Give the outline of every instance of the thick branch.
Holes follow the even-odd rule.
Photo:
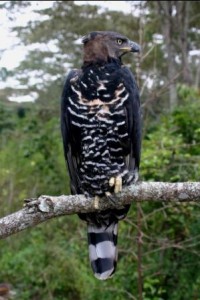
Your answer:
[[[87,198],[83,195],[67,196],[61,195],[63,196],[41,196],[37,199],[31,199],[25,200],[26,203],[24,208],[12,214],[0,219],[0,238],[4,238],[25,229],[36,225],[49,219],[60,216],[81,213],[85,213],[103,210],[113,207],[114,204],[103,198],[99,200],[98,205],[94,199],[95,198]],[[119,208],[124,205],[133,202],[151,201],[178,202],[178,201],[183,202],[200,201],[200,182],[171,183],[157,182],[140,182],[123,189],[122,193],[117,194],[118,201],[116,203],[115,208]]]

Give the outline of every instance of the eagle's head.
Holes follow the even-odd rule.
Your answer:
[[[84,45],[84,63],[93,63],[102,61],[103,62],[107,62],[109,58],[120,59],[125,54],[129,52],[140,52],[140,46],[136,43],[130,40],[125,36],[119,33],[110,31],[96,31],[90,33],[83,37],[82,41]]]

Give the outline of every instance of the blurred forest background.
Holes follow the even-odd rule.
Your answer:
[[[134,72],[140,88],[143,117],[143,140],[140,179],[146,181],[167,181],[171,182],[198,181],[200,177],[200,56],[200,1],[129,1],[130,12],[109,10],[83,1],[52,1],[51,7],[43,9],[38,4],[36,20],[30,19],[26,26],[16,26],[16,19],[30,11],[33,3],[29,1],[1,1],[0,7],[9,18],[13,35],[20,39],[20,45],[29,50],[24,60],[13,70],[2,68],[0,72],[1,81],[6,83],[13,78],[17,84],[0,89],[0,215],[4,216],[22,207],[23,199],[38,196],[42,194],[57,195],[69,193],[68,181],[63,154],[59,123],[60,97],[66,73],[73,67],[79,68],[82,63],[82,46],[79,39],[88,32],[96,30],[113,30],[124,34],[142,46],[142,54],[128,55],[123,60]],[[198,203],[189,204],[145,203],[141,205],[133,204],[127,219],[120,223],[119,236],[119,260],[117,272],[113,278],[105,282],[100,282],[94,278],[89,263],[85,224],[75,216],[61,217],[0,241],[0,283],[6,282],[11,285],[12,299],[19,300],[105,300],[137,299],[142,300],[200,300],[200,208]],[[12,102],[11,98],[28,100],[29,95],[34,95],[35,102]]]

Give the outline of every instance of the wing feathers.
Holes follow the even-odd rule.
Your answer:
[[[65,82],[62,95],[61,102],[61,131],[63,140],[64,154],[68,169],[71,182],[71,190],[72,194],[81,193],[80,186],[81,186],[80,182],[78,166],[78,162],[80,161],[80,147],[79,142],[80,144],[80,139],[76,138],[74,140],[74,134],[75,128],[72,127],[70,114],[68,110],[68,102],[73,93],[71,87],[71,83],[78,78],[79,74],[80,74],[80,70],[72,70],[68,75]]]

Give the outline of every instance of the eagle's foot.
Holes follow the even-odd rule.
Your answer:
[[[110,187],[114,187],[114,193],[116,193],[116,194],[122,191],[122,178],[121,176],[117,176],[115,177],[111,177],[109,181],[109,185]]]

